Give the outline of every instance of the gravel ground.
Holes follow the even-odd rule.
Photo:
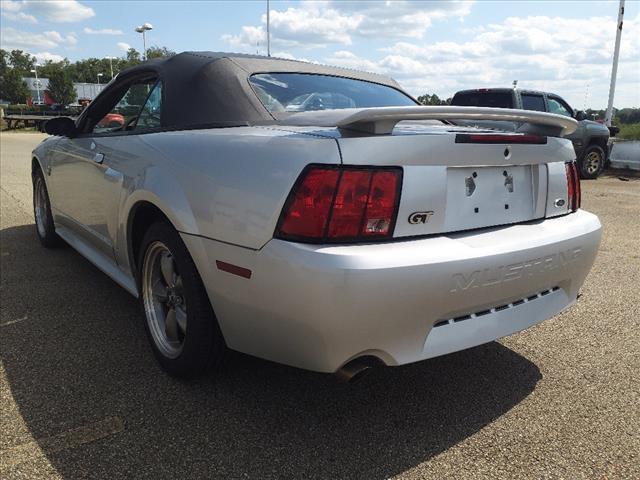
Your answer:
[[[600,253],[576,307],[534,328],[494,343],[418,364],[377,370],[355,386],[340,384],[329,376],[297,370],[237,354],[219,377],[185,384],[165,376],[152,360],[136,301],[70,248],[47,251],[37,243],[32,219],[29,152],[42,137],[37,134],[8,133],[0,136],[1,190],[0,429],[0,478],[387,478],[596,478],[640,478],[640,314],[640,179],[620,180],[614,175],[583,183],[583,207],[600,215],[605,231]]]

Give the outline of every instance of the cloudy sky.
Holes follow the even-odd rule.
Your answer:
[[[299,1],[271,0],[271,55],[332,64],[393,75],[411,94],[435,93],[446,98],[459,89],[510,85],[517,78],[520,87],[553,91],[563,96],[576,108],[603,108],[607,103],[618,1],[466,1]],[[216,2],[162,1],[1,1],[1,47],[7,49],[21,48],[42,59],[76,59],[123,54],[130,45],[142,51],[142,38],[133,30],[139,23],[150,22],[155,28],[148,34],[148,45],[162,45],[176,51],[193,50],[235,51],[266,54],[266,1]],[[619,107],[640,107],[640,1],[627,0],[615,105]]]

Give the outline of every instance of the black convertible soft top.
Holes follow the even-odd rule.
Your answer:
[[[328,75],[356,79],[389,86],[406,94],[394,80],[385,76],[348,69],[321,65],[299,61],[260,56],[218,52],[184,52],[166,59],[149,61],[121,72],[115,80],[116,84],[133,76],[155,73],[163,80],[162,125],[166,128],[186,128],[200,126],[226,126],[256,124],[273,122],[274,118],[258,99],[251,87],[248,80],[251,75],[259,73],[299,73]]]

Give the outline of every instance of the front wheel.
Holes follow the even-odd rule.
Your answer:
[[[605,161],[605,154],[603,149],[597,145],[588,146],[583,155],[582,159],[579,163],[580,168],[581,178],[588,179],[594,179],[598,177],[604,169]]]
[[[56,234],[55,229],[48,192],[43,174],[41,170],[37,169],[33,174],[32,180],[33,184],[33,200],[34,216],[37,236],[42,245],[48,248],[58,247],[64,244],[63,240]]]
[[[220,364],[226,349],[223,338],[203,284],[190,255],[176,230],[166,223],[160,222],[151,226],[146,233],[141,245],[141,259],[139,272],[141,299],[146,319],[146,330],[155,356],[165,371],[179,377],[195,377]]]

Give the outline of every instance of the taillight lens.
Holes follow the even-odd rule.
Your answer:
[[[340,172],[336,170],[309,169],[304,178],[289,195],[287,215],[281,218],[280,225],[280,232],[284,235],[315,238],[323,236],[335,193]]]
[[[568,207],[570,211],[574,212],[580,208],[581,202],[581,193],[579,173],[578,172],[576,162],[570,162],[565,164],[566,170],[568,193]]]
[[[363,168],[324,166],[310,166],[303,173],[291,192],[281,215],[275,236],[279,238],[317,243],[328,242],[360,241],[371,239],[384,239],[392,236],[398,208],[402,174],[402,168],[370,167]]]

